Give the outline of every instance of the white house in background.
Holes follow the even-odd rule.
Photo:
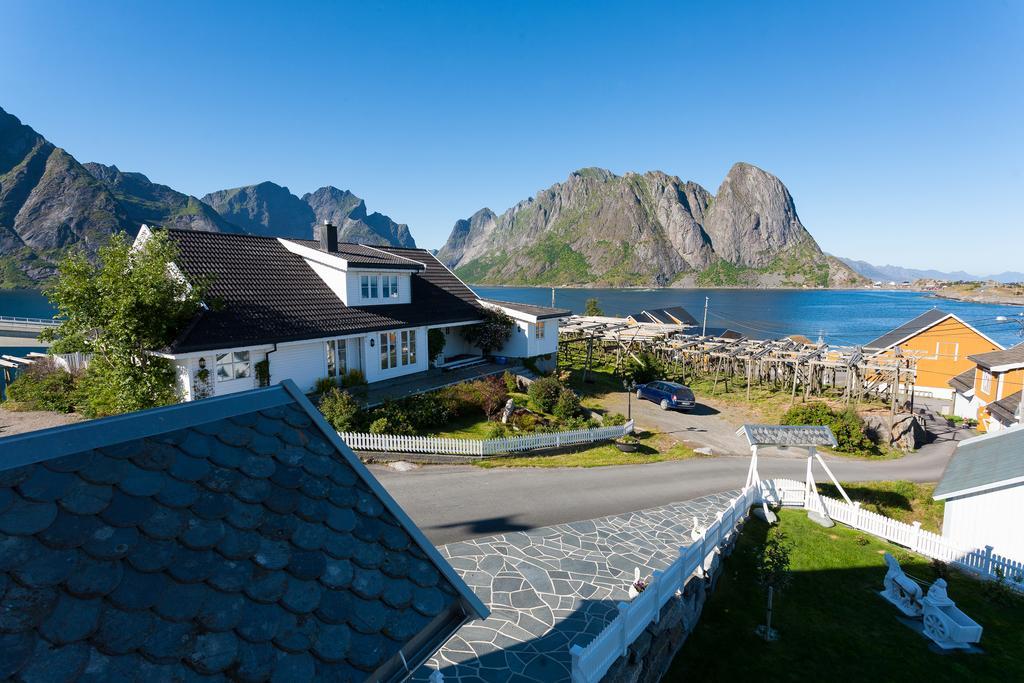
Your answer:
[[[1019,424],[996,432],[971,438],[960,442],[933,494],[935,499],[945,501],[942,535],[967,550],[992,546],[995,552],[1011,559],[1024,560],[1024,536],[1020,529],[1020,514],[1024,507],[1024,424]]]
[[[462,364],[482,354],[463,339],[460,328],[480,322],[487,308],[501,308],[517,321],[517,329],[507,344],[492,355],[514,358],[544,357],[557,351],[558,319],[570,311],[482,300],[427,250],[339,243],[335,226],[323,225],[315,241],[174,229],[166,231],[179,253],[175,266],[186,281],[206,282],[207,298],[203,309],[169,347],[156,351],[176,364],[179,390],[184,401],[256,388],[260,377],[269,373],[270,384],[289,378],[305,391],[312,391],[317,380],[328,377],[340,380],[348,371],[359,370],[369,384],[428,370],[428,331],[441,329],[446,341],[440,364]],[[135,243],[144,242],[152,233],[144,225]]]

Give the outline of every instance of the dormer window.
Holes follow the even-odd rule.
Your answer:
[[[382,292],[383,298],[393,298],[397,299],[399,295],[398,288],[398,275],[381,276]]]
[[[374,299],[378,298],[378,276],[371,276],[363,275],[360,280],[361,284],[361,293],[363,299]]]

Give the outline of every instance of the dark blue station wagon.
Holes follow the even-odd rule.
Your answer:
[[[656,381],[637,386],[636,391],[637,398],[651,401],[660,405],[663,410],[675,409],[687,411],[695,407],[695,396],[689,387],[675,382],[663,381]]]

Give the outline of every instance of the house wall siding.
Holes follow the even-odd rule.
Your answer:
[[[948,383],[952,378],[975,366],[974,362],[969,360],[967,356],[997,350],[998,346],[986,339],[972,328],[954,318],[949,318],[921,332],[900,345],[905,353],[918,356],[916,386],[922,389],[921,393],[929,392],[937,396],[949,397],[951,393]]]
[[[290,379],[294,381],[301,391],[308,392],[313,391],[316,381],[321,378],[326,376],[326,359],[324,342],[319,341],[292,345],[282,346],[270,354],[270,380],[272,384],[277,384],[286,379]]]
[[[947,499],[944,507],[943,536],[967,549],[982,548],[987,544],[997,548],[1000,554],[1010,557],[1024,557],[1024,534],[1021,534],[1017,522],[1020,510],[1024,508],[1024,485],[1019,484],[1013,486],[960,497]]]

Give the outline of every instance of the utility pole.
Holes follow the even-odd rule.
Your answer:
[[[554,308],[555,306],[555,289],[553,286],[551,289],[551,307]]]
[[[705,298],[705,302],[703,318],[702,336],[706,336],[706,328],[708,308],[709,298],[707,295]]]

